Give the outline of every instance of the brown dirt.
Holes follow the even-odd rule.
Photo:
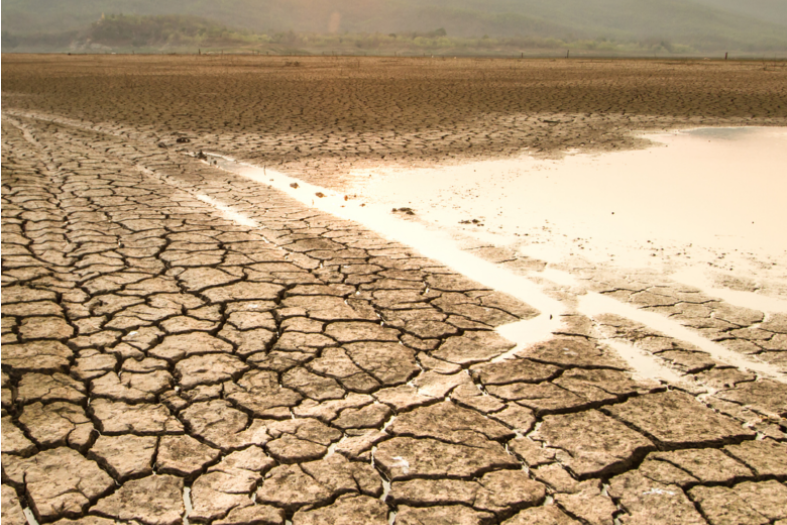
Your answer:
[[[287,171],[329,187],[342,185],[337,175],[351,166],[387,163],[427,164],[514,155],[524,151],[555,156],[568,149],[601,150],[636,147],[642,144],[630,131],[706,125],[787,125],[787,64],[781,62],[662,60],[354,58],[318,57],[298,58],[297,65],[287,57],[219,56],[129,56],[3,55],[3,107],[50,113],[100,123],[112,123],[156,134],[165,144],[174,146],[178,134],[192,138],[188,148],[217,150]]]
[[[688,343],[616,314],[588,317],[570,309],[550,340],[518,350],[493,330],[505,323],[537,319],[537,311],[517,298],[486,287],[363,227],[301,204],[282,193],[182,154],[205,146],[288,163],[372,161],[383,152],[405,161],[513,152],[551,136],[547,154],[598,131],[605,147],[628,145],[625,130],[655,124],[693,125],[692,116],[573,116],[521,112],[548,83],[485,82],[457,69],[415,70],[426,61],[402,61],[402,71],[368,68],[377,73],[322,71],[306,60],[299,74],[284,67],[239,67],[186,69],[193,57],[11,57],[4,59],[2,138],[2,524],[26,525],[24,506],[43,524],[67,518],[97,525],[133,520],[148,524],[204,523],[231,524],[395,523],[643,523],[654,524],[783,523],[787,516],[787,385],[735,368]],[[739,308],[658,276],[587,269],[582,276],[588,291],[666,317],[753,360],[761,358],[784,372],[787,317]],[[674,383],[638,380],[607,343],[627,342],[681,377]],[[487,246],[486,255],[527,276],[541,261],[511,258]],[[762,90],[758,107],[780,112],[782,83]],[[782,122],[784,116],[742,116],[712,122]],[[246,214],[253,225],[234,222],[219,211],[229,208]],[[460,132],[476,141],[470,153],[455,144]],[[546,290],[571,305],[571,289]],[[363,137],[377,137],[375,153],[363,148]],[[530,62],[546,77],[553,62]],[[380,102],[376,113],[359,117],[372,100]],[[202,88],[217,94],[212,104],[199,97]],[[245,115],[236,133],[229,119]],[[330,178],[328,169],[303,175]],[[624,62],[599,64],[610,72]],[[630,70],[656,64],[631,62]]]

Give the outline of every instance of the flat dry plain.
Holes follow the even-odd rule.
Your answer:
[[[534,153],[558,153],[567,149],[606,150],[636,146],[637,141],[627,131],[706,125],[787,125],[787,62],[564,60],[345,58],[265,58],[249,56],[123,56],[3,55],[3,106],[42,112],[99,123],[113,123],[156,135],[168,146],[178,133],[199,139],[194,146],[224,150],[240,157],[295,172],[325,186],[340,186],[345,169],[363,162],[413,164],[505,156],[528,150]]]
[[[627,131],[699,125],[787,125],[787,70],[784,63],[763,62],[290,58],[191,56],[2,56],[2,518],[4,525],[54,522],[64,524],[388,524],[787,524],[787,315],[743,308],[659,277],[585,273],[586,289],[637,311],[664,317],[745,363],[733,366],[715,353],[620,315],[585,316],[568,309],[549,340],[519,349],[494,329],[547,315],[502,290],[489,289],[356,224],[310,208],[267,186],[220,171],[192,155],[200,150],[221,151],[341,189],[343,169],[363,163],[424,164],[513,154],[527,149],[549,155],[569,149],[607,149],[637,146]],[[633,346],[678,379],[657,381],[638,377],[608,342]],[[499,258],[500,264],[526,275],[539,270],[538,262]],[[248,221],[234,222],[217,204],[243,213]],[[569,291],[555,287],[551,296],[567,298]]]

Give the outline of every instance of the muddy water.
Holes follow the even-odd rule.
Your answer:
[[[658,267],[669,272],[701,263],[728,272],[760,272],[784,274],[787,263],[787,210],[787,128],[704,128],[644,136],[654,142],[652,147],[642,150],[600,154],[571,154],[559,160],[542,160],[527,156],[430,169],[373,171],[354,191],[370,201],[392,207],[410,206],[427,222],[498,245],[516,246],[521,253],[555,264],[573,257],[626,267]]]

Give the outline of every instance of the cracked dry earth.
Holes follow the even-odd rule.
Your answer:
[[[313,210],[265,186],[235,176],[140,137],[4,113],[2,124],[2,518],[5,525],[40,523],[102,525],[119,522],[149,525],[322,524],[787,524],[787,385],[720,362],[698,348],[620,316],[565,313],[562,328],[545,342],[519,349],[494,329],[509,323],[537,318],[539,311],[500,291],[491,290],[362,227]],[[633,307],[662,314],[743,356],[771,364],[784,374],[787,348],[787,318],[735,307],[686,287],[593,274],[589,288]],[[674,384],[639,380],[608,344],[611,340],[631,343],[683,376]],[[244,225],[234,222],[206,202],[205,195],[252,219]]]

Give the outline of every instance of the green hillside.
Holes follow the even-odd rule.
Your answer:
[[[453,38],[479,38],[486,35],[492,38],[533,37],[562,39],[568,41],[579,39],[611,39],[619,41],[663,40],[701,50],[718,49],[748,51],[787,51],[787,3],[783,0],[750,0],[744,4],[733,0],[364,0],[173,0],[165,2],[150,0],[3,0],[2,5],[2,26],[5,42],[22,35],[36,34],[38,38],[51,38],[55,35],[83,31],[99,20],[102,15],[174,15],[214,20],[216,24],[266,34],[290,31],[298,33],[378,33],[427,32],[442,27]]]

